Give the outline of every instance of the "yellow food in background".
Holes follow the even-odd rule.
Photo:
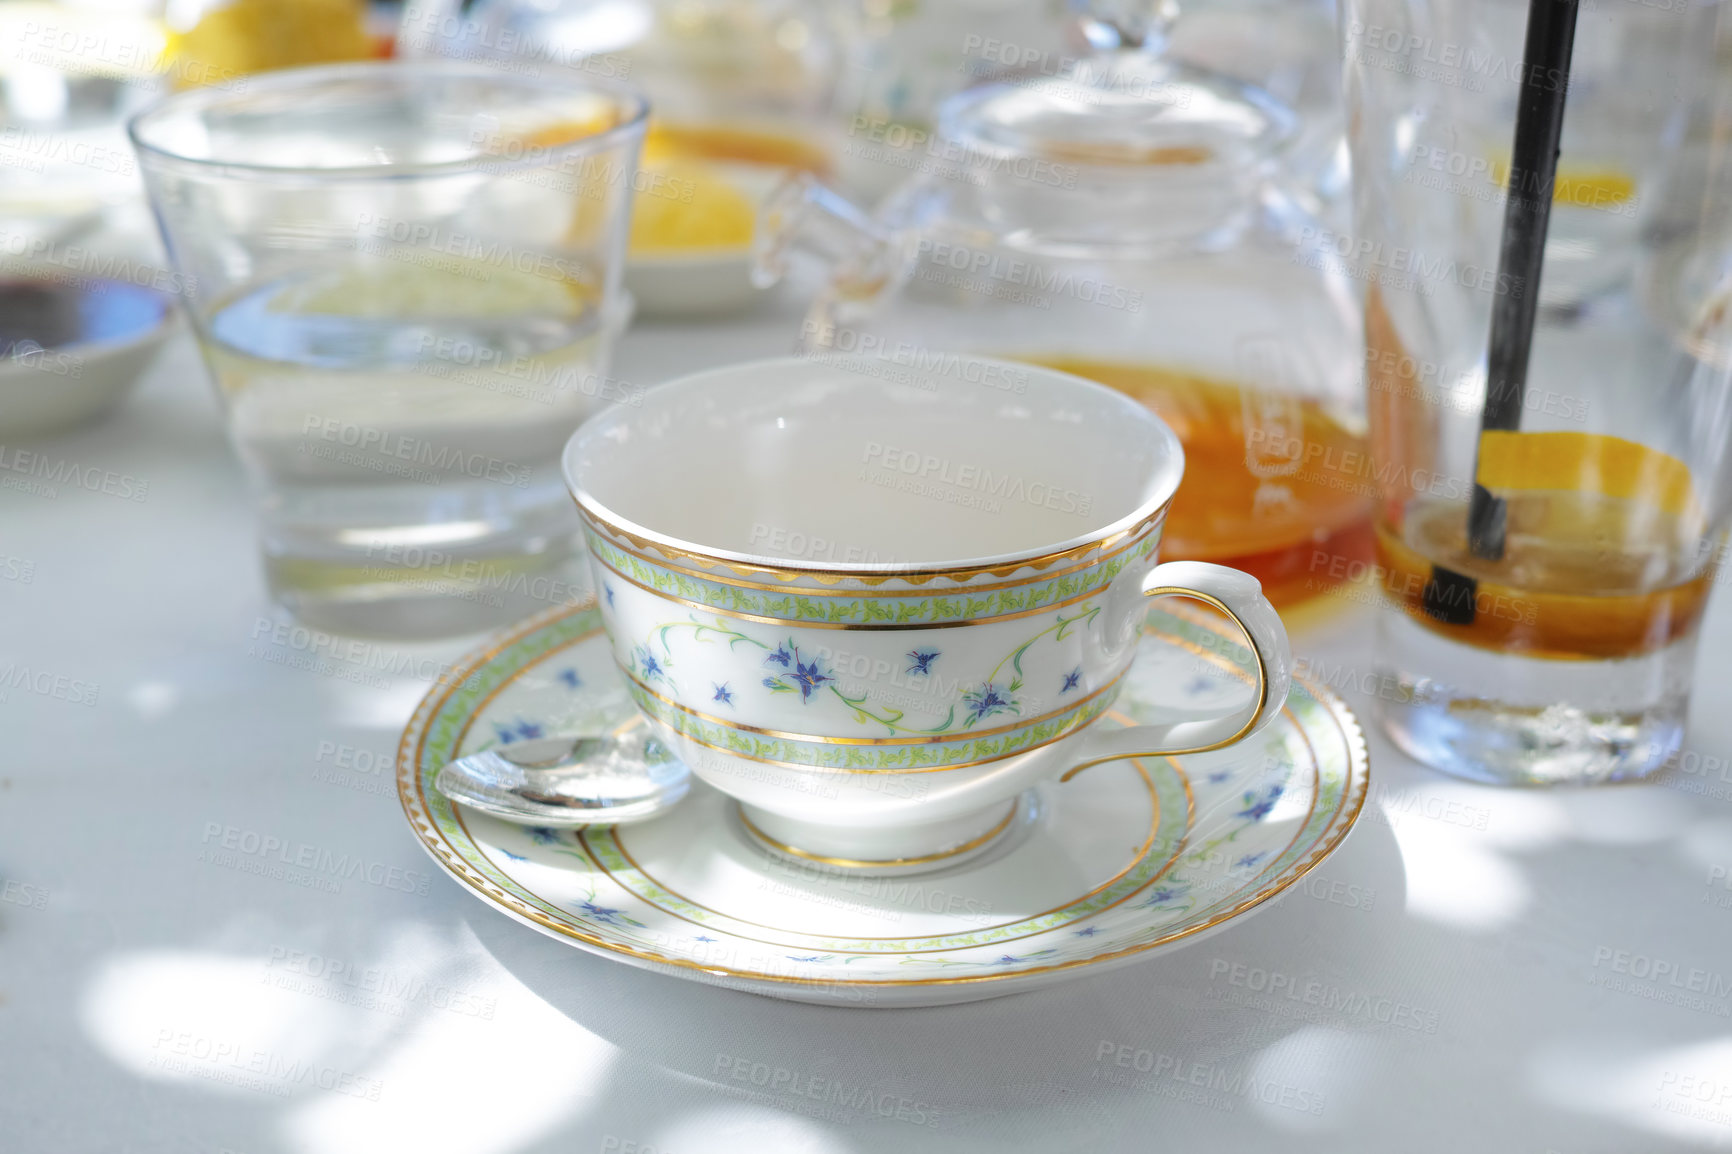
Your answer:
[[[643,155],[646,166],[674,160],[721,161],[778,167],[811,172],[824,177],[830,170],[829,156],[821,146],[790,134],[760,130],[722,127],[714,125],[655,122],[650,125],[644,143]]]
[[[627,245],[631,254],[659,256],[683,252],[740,249],[750,246],[756,229],[757,202],[726,173],[725,163],[820,170],[827,163],[821,149],[791,136],[707,126],[652,124],[645,135]],[[593,119],[569,119],[538,129],[503,136],[490,143],[490,151],[511,156],[513,148],[553,148],[611,129],[618,123],[610,115],[599,115]],[[592,239],[608,198],[580,193],[568,240],[580,244]]]
[[[1562,203],[1584,207],[1601,207],[1622,205],[1635,197],[1635,179],[1628,174],[1614,170],[1584,170],[1572,171],[1567,168],[1557,176],[1553,197],[1554,203]]]
[[[1633,200],[1636,190],[1635,178],[1629,174],[1613,168],[1559,163],[1552,195],[1553,203],[1586,208],[1616,208]],[[1508,190],[1510,171],[1507,159],[1493,161],[1492,179],[1499,188]]]
[[[171,75],[177,87],[192,87],[246,74],[313,64],[369,59],[375,48],[365,28],[365,6],[357,0],[237,0],[206,12],[188,32],[170,35]]]
[[[628,249],[635,254],[656,254],[682,250],[740,248],[750,245],[755,230],[756,204],[716,168],[693,161],[665,160],[653,164],[646,157],[643,189],[634,200]]]
[[[743,158],[732,154],[751,145],[752,158],[770,158],[768,141],[781,140],[760,134],[652,126],[646,135],[633,204],[628,246],[633,255],[659,255],[696,250],[738,249],[750,246],[755,230],[757,204],[716,165],[704,163],[703,157],[736,162]],[[573,119],[491,141],[490,151],[511,156],[513,145],[522,148],[553,148],[609,130],[617,124],[611,115],[598,115],[593,119]],[[575,217],[567,238],[576,244],[590,240],[599,223],[608,198],[580,193]],[[597,171],[597,179],[606,179],[606,171]]]
[[[629,248],[636,255],[660,255],[682,251],[744,248],[751,244],[756,226],[757,202],[731,179],[722,164],[745,165],[815,172],[821,176],[829,171],[829,156],[820,144],[786,133],[704,124],[657,122],[650,125],[644,142],[642,165],[645,176],[634,202]]]

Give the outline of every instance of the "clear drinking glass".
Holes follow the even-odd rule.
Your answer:
[[[196,90],[169,98],[132,121],[131,134],[167,248],[187,287],[188,310],[222,401],[229,431],[259,499],[266,576],[273,595],[308,623],[348,632],[404,636],[448,634],[493,625],[570,596],[582,578],[577,522],[557,469],[560,448],[584,416],[635,393],[607,376],[611,345],[630,309],[619,288],[626,225],[646,116],[644,99],[607,81],[524,78],[455,62],[341,65],[255,77],[242,91]]]
[[[1502,784],[1586,783],[1639,777],[1658,769],[1682,739],[1699,629],[1732,505],[1732,251],[1725,158],[1732,127],[1710,75],[1719,9],[1670,0],[1583,0],[1567,79],[1523,66],[1528,5],[1514,0],[1347,0],[1343,24],[1356,207],[1355,236],[1331,238],[1335,262],[1364,284],[1370,456],[1339,470],[1379,491],[1377,576],[1391,611],[1381,616],[1379,713],[1392,739],[1420,761],[1465,777]],[[1518,96],[1564,92],[1561,150],[1551,186],[1510,161]],[[1487,347],[1495,302],[1522,297],[1538,303],[1525,384],[1490,377]],[[1511,196],[1549,199],[1550,224],[1537,286],[1500,263],[1505,210]],[[1471,542],[1466,523],[1476,484],[1502,506],[1502,527]],[[1481,417],[1490,397],[1520,408],[1518,428],[1485,428]]]

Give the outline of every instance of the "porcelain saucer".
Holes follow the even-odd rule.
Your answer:
[[[753,844],[731,799],[701,784],[670,814],[638,825],[577,831],[524,828],[454,807],[431,787],[444,763],[493,744],[559,733],[606,732],[640,724],[591,602],[537,616],[464,661],[422,701],[404,734],[398,754],[398,791],[412,829],[436,862],[490,906],[577,947],[670,975],[787,999],[836,1005],[913,1006],[963,1002],[1018,992],[1123,966],[1199,939],[1274,898],[1329,855],[1353,826],[1368,792],[1368,763],[1361,729],[1347,708],[1327,690],[1297,679],[1282,716],[1260,735],[1231,749],[1182,758],[1130,759],[1104,764],[1024,794],[1012,831],[988,855],[941,872],[890,878],[843,876],[770,856]],[[1097,725],[1160,721],[1190,710],[1215,713],[1248,690],[1249,653],[1235,633],[1183,608],[1151,610],[1138,654],[1114,708]],[[918,789],[918,777],[891,775],[885,788]]]

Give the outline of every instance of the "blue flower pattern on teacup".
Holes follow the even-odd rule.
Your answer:
[[[784,674],[765,678],[762,684],[774,692],[790,692],[798,690],[803,704],[809,702],[812,693],[824,684],[836,681],[832,671],[821,669],[818,659],[802,660],[797,646],[789,640],[765,657],[764,665],[779,666],[788,671]]]
[[[963,692],[962,703],[968,714],[964,727],[971,727],[982,719],[1006,712],[1020,715],[1020,707],[1015,699],[993,682],[989,682],[984,685]]]
[[[849,688],[823,648],[815,655],[792,635],[773,645],[732,627],[720,618],[707,621],[692,613],[682,620],[664,620],[651,626],[647,640],[633,647],[627,668],[644,684],[658,681],[678,691],[668,672],[673,666],[675,639],[683,637],[706,648],[725,641],[727,652],[757,649],[759,670],[748,679],[774,695],[797,695],[802,707],[815,705],[820,696],[836,699],[854,725],[876,729],[890,736],[960,734],[993,717],[1014,718],[1012,726],[1041,720],[1026,713],[1024,662],[1038,642],[1063,643],[1070,634],[1095,624],[1103,609],[1090,600],[1070,609],[1061,608],[1002,655],[982,681],[960,683],[937,678],[936,665],[943,655],[936,647],[908,650],[900,674],[931,685],[929,721],[910,720],[902,708],[872,702],[875,692],[864,687]],[[1056,718],[1083,708],[1084,668],[1077,664],[1070,672],[1056,675],[1061,685],[1048,701],[1074,693],[1080,704],[1066,705],[1043,716]],[[719,677],[711,681],[710,702],[744,709],[730,679]],[[708,652],[693,650],[704,661],[714,661]],[[1098,702],[1091,707],[1097,713],[1106,703]]]
[[[639,671],[647,681],[666,680],[666,670],[661,659],[658,659],[648,646],[639,645],[634,652],[634,661]]]

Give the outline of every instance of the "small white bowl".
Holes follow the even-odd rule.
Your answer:
[[[628,255],[623,281],[636,299],[640,316],[671,319],[717,317],[742,313],[761,300],[767,291],[752,281],[754,249],[751,243],[732,247]],[[759,207],[783,178],[783,170],[753,165],[712,162],[712,167]]]
[[[81,278],[72,284],[47,276],[11,276],[0,282],[0,292],[27,287],[66,293],[66,304],[79,310],[78,337],[64,341],[20,352],[17,344],[0,357],[0,437],[32,436],[58,431],[96,419],[114,407],[151,362],[173,324],[172,300],[160,292],[121,281]]]
[[[751,277],[753,254],[750,247],[720,249],[710,253],[688,253],[630,257],[624,271],[624,283],[636,300],[641,315],[671,318],[709,317],[736,314],[754,304],[765,292],[754,284]]]

